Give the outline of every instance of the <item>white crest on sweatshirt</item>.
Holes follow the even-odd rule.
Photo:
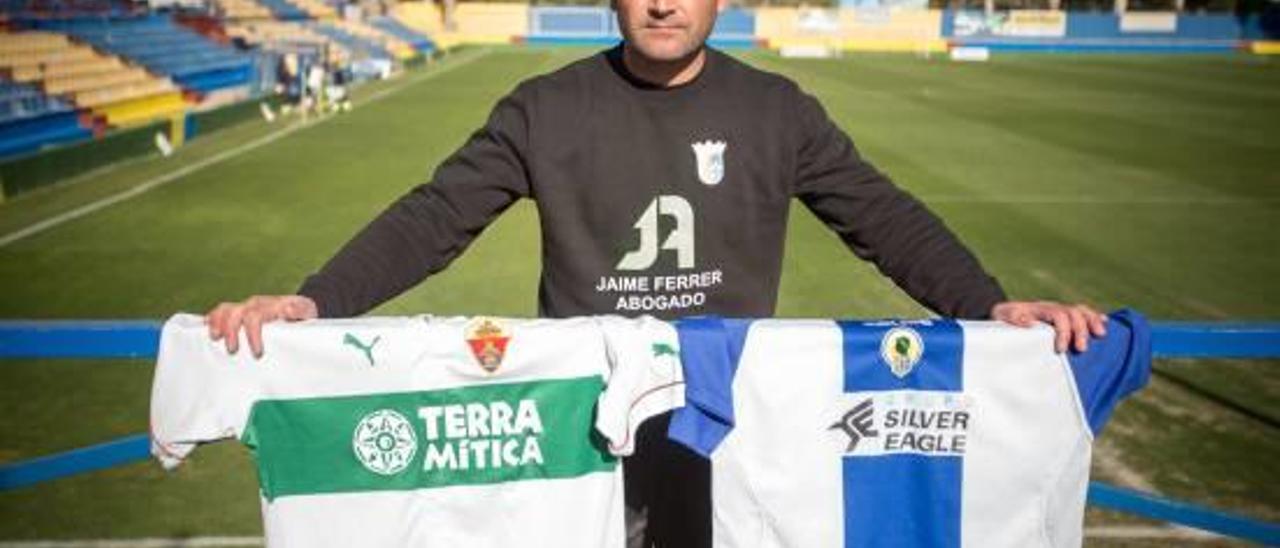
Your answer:
[[[695,142],[691,145],[696,157],[698,180],[707,185],[717,185],[722,181],[725,173],[724,155],[727,145],[724,141],[708,141]]]

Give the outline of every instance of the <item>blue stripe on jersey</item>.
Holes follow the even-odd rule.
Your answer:
[[[961,457],[896,454],[871,457],[843,457],[845,547],[852,548],[879,546],[923,546],[960,547],[963,462]],[[957,322],[944,320],[925,323],[877,324],[840,322],[844,343],[844,388],[846,392],[898,390],[963,391],[963,333]],[[908,327],[920,335],[924,348],[919,360],[901,379],[894,374],[881,354],[882,342],[889,330],[899,326]]]
[[[686,406],[675,410],[668,428],[668,437],[708,458],[734,425],[732,387],[751,320],[723,320],[717,317],[698,317],[681,320],[677,325],[683,371],[686,382]]]
[[[844,543],[845,548],[879,547],[960,547],[961,491],[963,471],[963,458],[955,456],[940,457],[910,454],[877,457],[843,458],[845,520]]]
[[[963,391],[962,357],[963,353],[963,336],[959,324],[951,320],[932,320],[927,323],[907,322],[884,325],[879,322],[839,322],[844,338],[844,391],[849,392],[889,390]],[[915,364],[910,373],[901,378],[895,375],[881,355],[882,340],[887,332],[895,327],[907,327],[919,333],[924,343],[924,350],[919,362]]]

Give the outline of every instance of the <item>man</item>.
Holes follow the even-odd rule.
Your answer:
[[[1042,302],[1008,302],[1000,287],[934,215],[860,158],[850,139],[829,120],[819,104],[786,79],[751,68],[703,45],[725,0],[615,0],[624,45],[523,83],[496,105],[487,124],[437,170],[432,183],[412,190],[366,227],[293,296],[256,296],[241,303],[223,303],[208,314],[209,334],[235,353],[242,328],[254,355],[263,353],[262,322],[359,315],[442,269],[499,214],[521,197],[536,200],[542,229],[543,261],[539,300],[540,314],[552,317],[605,313],[672,318],[700,314],[766,318],[774,313],[789,201],[795,196],[838,234],[857,255],[872,262],[916,300],[944,315],[967,318],[994,318],[1025,327],[1042,320],[1055,325],[1058,350],[1084,349],[1090,335],[1103,335],[1103,316],[1086,307]],[[641,539],[646,546],[706,546],[711,541],[707,463],[664,439],[666,421],[649,421],[641,432],[636,456],[626,462],[629,514],[650,525]]]

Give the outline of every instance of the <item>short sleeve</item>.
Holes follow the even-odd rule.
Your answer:
[[[750,325],[747,320],[723,320],[712,316],[682,320],[679,325],[682,361],[686,383],[687,405],[674,414],[668,432],[669,437],[708,459],[735,424],[732,386]]]
[[[684,405],[684,390],[679,341],[674,327],[663,321],[648,317],[631,320],[615,317],[602,317],[598,319],[605,338],[610,369],[605,389],[597,401],[596,429],[608,440],[610,452],[620,456],[630,455],[634,450],[635,433],[641,423],[651,417]]]
[[[246,349],[233,356],[228,354],[221,342],[211,340],[200,316],[181,314],[168,319],[163,328],[153,381],[150,412],[151,452],[167,470],[177,467],[198,444],[237,437],[243,433],[257,390],[259,367]]]
[[[1091,340],[1087,352],[1071,354],[1068,358],[1083,409],[1092,433],[1096,436],[1100,434],[1115,407],[1122,399],[1145,386],[1149,380],[1151,367],[1151,336],[1147,320],[1140,314],[1127,308],[1110,314],[1105,338]]]

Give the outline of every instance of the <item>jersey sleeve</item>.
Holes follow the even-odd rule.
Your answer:
[[[685,397],[678,338],[674,327],[667,323],[650,317],[628,320],[618,317],[600,317],[599,321],[605,337],[610,369],[605,388],[597,401],[596,429],[607,439],[610,451],[619,456],[630,455],[634,450],[635,433],[641,423],[651,417],[684,405]]]
[[[1085,353],[1074,353],[1068,356],[1071,370],[1086,419],[1094,436],[1099,435],[1115,407],[1122,399],[1145,386],[1149,380],[1151,367],[1151,335],[1146,319],[1140,313],[1127,309],[1109,314],[1106,337],[1090,341],[1089,348]]]
[[[686,382],[686,406],[674,412],[668,431],[669,437],[708,459],[735,424],[732,386],[750,323],[745,320],[725,320],[713,317],[702,317],[682,320],[679,324],[681,356]]]
[[[986,319],[994,305],[1006,299],[1002,288],[982,267],[977,259],[942,222],[918,200],[899,187],[862,157],[851,139],[829,119],[822,107],[814,98],[796,90],[797,163],[794,192],[797,198],[839,237],[859,257],[869,261],[919,303],[944,316],[971,319]]]
[[[446,267],[501,213],[517,200],[531,194],[526,165],[530,93],[522,87],[498,102],[485,125],[437,169],[430,183],[418,186],[390,206],[365,227],[316,273],[309,277],[297,292],[315,300],[321,317],[351,317],[364,313]]]
[[[238,437],[243,433],[257,391],[259,366],[246,350],[229,356],[221,342],[211,340],[201,317],[190,315],[176,315],[165,323],[162,332],[158,357],[154,372],[150,411],[151,452],[165,468],[171,469],[179,465],[196,446],[202,443]]]

